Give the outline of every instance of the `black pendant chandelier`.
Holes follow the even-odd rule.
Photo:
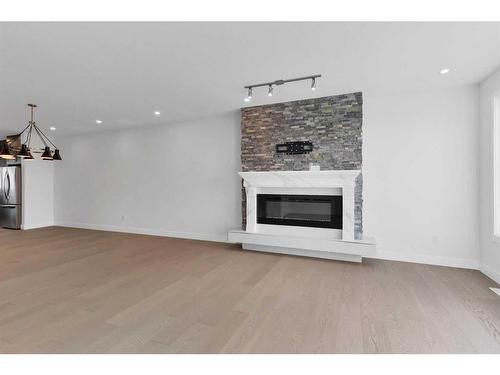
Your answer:
[[[26,160],[34,159],[31,153],[31,149],[30,147],[33,134],[36,134],[40,139],[44,145],[44,150],[41,156],[42,160],[62,160],[59,149],[55,145],[43,132],[36,124],[34,120],[34,109],[38,106],[34,104],[27,104],[30,108],[30,112],[31,116],[28,125],[19,135],[20,141],[22,142],[20,151],[17,156]],[[25,133],[25,141],[22,143],[23,135]],[[52,155],[52,151],[50,145],[54,148],[54,152]]]

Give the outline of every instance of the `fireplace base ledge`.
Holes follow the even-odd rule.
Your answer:
[[[267,246],[248,244],[242,244],[242,248],[245,250],[250,250],[255,251],[276,253],[289,255],[318,258],[333,260],[353,262],[360,263],[362,262],[362,255],[355,255],[339,253],[320,251],[299,249],[278,247],[272,246]]]
[[[243,249],[249,250],[262,251],[286,254],[347,261],[356,262],[361,262],[363,256],[372,256],[375,252],[375,243],[367,240],[360,240],[348,241],[337,239],[331,239],[277,235],[269,234],[247,232],[242,230],[231,230],[228,235],[228,241],[242,244]]]

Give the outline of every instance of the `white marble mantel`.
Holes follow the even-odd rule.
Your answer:
[[[325,170],[321,171],[283,171],[249,172],[237,172],[244,180],[245,187],[257,186],[280,187],[341,187],[346,184],[355,184],[355,180],[361,172],[360,170]]]
[[[354,199],[355,181],[361,172],[360,170],[327,170],[323,171],[280,171],[258,172],[238,172],[243,179],[246,192],[247,223],[246,232],[252,233],[256,233],[260,232],[257,222],[256,213],[257,194],[273,192],[287,194],[315,194],[320,195],[341,193],[343,197],[343,219],[342,240],[350,241],[354,240]],[[299,227],[295,227],[294,232],[300,231]],[[306,228],[303,233],[308,233]]]

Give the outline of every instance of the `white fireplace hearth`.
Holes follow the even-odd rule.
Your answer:
[[[333,170],[331,171],[281,171],[259,172],[238,172],[244,181],[246,196],[246,230],[231,230],[228,235],[228,241],[242,244],[244,249],[341,260],[360,262],[363,256],[373,253],[375,248],[373,241],[355,240],[355,195],[356,179],[360,174],[360,170]],[[285,217],[291,216],[292,220],[275,220],[274,216],[279,216],[283,208],[277,206],[281,197],[291,197],[291,202],[282,203],[282,207],[298,207],[303,196],[305,202],[311,202],[310,207],[304,206],[304,217],[298,217],[293,212]],[[275,207],[271,206],[273,213],[270,220],[264,220],[261,212],[264,197],[277,197]],[[338,203],[336,209],[325,212],[329,199]],[[301,221],[293,220],[294,216]]]

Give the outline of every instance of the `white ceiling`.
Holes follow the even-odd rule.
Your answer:
[[[319,73],[318,90],[312,93],[309,82],[293,83],[278,87],[271,101],[264,88],[254,90],[253,105],[357,91],[397,92],[443,89],[452,86],[479,82],[500,65],[500,23],[1,23],[0,31],[0,135],[19,132],[26,125],[28,114],[26,104],[32,102],[38,104],[37,121],[43,127],[56,126],[58,134],[65,134],[170,122],[203,117],[231,111],[246,105],[242,100],[245,95],[244,85]],[[439,75],[439,69],[450,66],[451,74]],[[154,110],[161,110],[161,116],[154,117]],[[102,119],[103,125],[96,125],[95,119]]]

